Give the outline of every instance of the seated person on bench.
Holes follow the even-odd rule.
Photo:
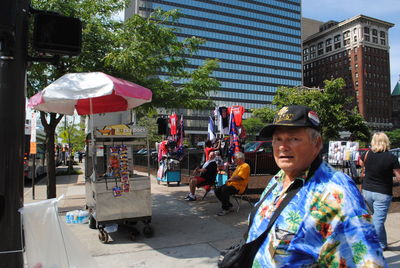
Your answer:
[[[216,156],[215,152],[210,152],[209,155],[209,160],[204,163],[201,168],[196,168],[194,171],[194,177],[190,179],[189,183],[190,191],[190,192],[185,199],[185,200],[190,201],[194,201],[196,200],[195,191],[196,187],[202,187],[207,185],[210,186],[215,184],[215,182],[217,171],[217,164],[215,160],[215,156]]]
[[[250,167],[245,161],[245,155],[241,152],[237,152],[234,156],[234,161],[237,166],[235,170],[231,176],[226,182],[226,184],[219,187],[215,189],[215,194],[222,204],[222,210],[216,215],[223,216],[233,211],[233,206],[230,202],[230,196],[238,193],[241,194],[245,191],[249,180],[250,172]]]

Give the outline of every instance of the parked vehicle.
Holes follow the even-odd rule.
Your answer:
[[[396,149],[391,149],[390,152],[396,156],[397,156],[397,157],[399,160],[400,163],[400,148],[394,148]]]
[[[253,141],[245,144],[244,148],[245,160],[250,166],[251,172],[253,174],[275,174],[279,169],[274,159],[272,145],[272,141]]]

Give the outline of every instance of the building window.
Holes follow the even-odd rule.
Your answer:
[[[326,40],[326,46],[330,45],[332,43],[332,39],[330,38]]]
[[[386,45],[385,39],[381,39],[381,45]]]
[[[365,34],[369,34],[370,33],[370,29],[368,27],[364,27],[364,32]]]
[[[336,35],[334,38],[334,42],[337,42],[341,40],[340,37],[340,35]]]
[[[323,42],[319,42],[317,46],[318,49],[322,49],[323,47]]]
[[[308,54],[309,49],[307,48],[306,47],[303,51],[304,54]]]
[[[354,61],[357,61],[358,60],[358,56],[356,55],[354,55]]]
[[[356,34],[357,32],[357,28],[354,28],[353,30],[353,34]]]
[[[339,42],[340,43],[335,43],[334,46],[335,49],[337,49],[341,47],[341,43]]]
[[[344,39],[344,46],[349,45],[350,45],[350,39],[346,39],[345,41]]]
[[[380,36],[381,38],[385,38],[385,32],[384,31],[380,31]]]
[[[357,42],[357,36],[355,34],[354,38],[354,42]]]
[[[369,35],[365,35],[364,38],[365,41],[370,42],[370,36]]]
[[[378,38],[377,37],[373,37],[372,41],[374,42],[372,43],[378,43]]]
[[[314,52],[316,48],[314,44],[313,46],[310,47],[310,52]]]
[[[373,29],[372,31],[372,35],[375,36],[379,35],[378,34],[378,33],[377,29]]]
[[[350,37],[350,31],[346,31],[345,33],[344,31],[343,38],[345,39]]]
[[[318,51],[318,55],[322,55],[323,53],[323,49],[319,49]]]
[[[328,46],[324,49],[326,49],[326,52],[328,52],[332,51],[332,46]]]
[[[359,77],[358,72],[355,73],[355,74],[356,79],[357,78]]]

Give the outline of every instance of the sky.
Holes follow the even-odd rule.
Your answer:
[[[400,0],[302,0],[302,16],[308,18],[325,22],[331,20],[337,21],[339,22],[361,14],[395,24],[389,31],[390,58],[391,80],[391,92],[399,80],[400,70]]]

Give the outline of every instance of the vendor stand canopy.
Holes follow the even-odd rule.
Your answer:
[[[88,73],[69,73],[64,75],[39,92],[29,99],[28,107],[45,112],[50,112],[62,114],[73,115],[75,108],[79,115],[85,115],[123,111],[139,106],[152,100],[152,93],[149,89],[125,80],[111,76],[101,72],[90,72]]]

